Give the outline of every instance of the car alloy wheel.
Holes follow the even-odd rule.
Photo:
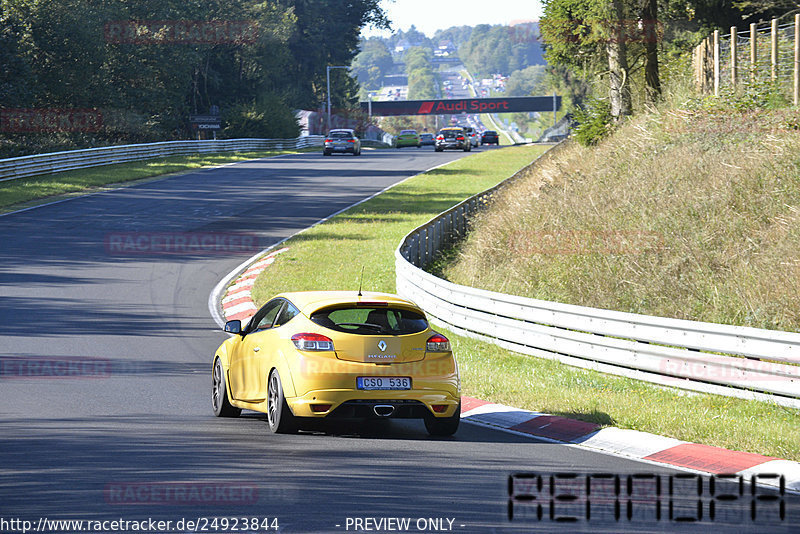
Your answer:
[[[268,387],[268,395],[267,418],[270,429],[273,433],[291,433],[297,431],[296,419],[289,409],[285,399],[280,378],[277,369],[273,369],[269,376]]]
[[[240,415],[241,409],[232,406],[227,397],[225,375],[220,361],[217,357],[212,372],[212,408],[216,416],[221,417],[236,417]]]

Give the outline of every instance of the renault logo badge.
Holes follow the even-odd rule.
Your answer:
[[[386,350],[387,346],[386,342],[382,340],[378,343],[378,347],[382,352]]]

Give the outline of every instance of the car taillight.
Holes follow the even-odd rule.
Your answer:
[[[462,136],[460,136],[455,139],[462,141],[465,139],[463,136]]]
[[[331,139],[325,139],[325,143],[329,143],[334,141]]]
[[[449,340],[444,336],[440,334],[436,333],[427,340],[427,345],[426,350],[429,352],[447,352],[451,351]]]
[[[348,142],[353,143],[355,143],[355,140],[353,139],[348,139]]]
[[[444,140],[444,136],[441,135],[437,137],[437,140]]]
[[[312,333],[300,333],[292,336],[291,339],[297,349],[307,351],[334,351],[333,342],[330,338],[323,335]]]

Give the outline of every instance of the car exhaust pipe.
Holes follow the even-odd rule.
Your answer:
[[[394,405],[376,405],[372,408],[375,414],[380,417],[388,417],[392,415],[395,409]]]

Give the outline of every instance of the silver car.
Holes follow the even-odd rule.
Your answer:
[[[324,141],[323,156],[329,156],[335,153],[351,153],[355,156],[361,155],[361,143],[353,129],[334,129],[329,132]]]
[[[480,137],[477,132],[473,127],[469,126],[465,126],[463,127],[470,141],[471,147],[476,147],[480,146]]]

